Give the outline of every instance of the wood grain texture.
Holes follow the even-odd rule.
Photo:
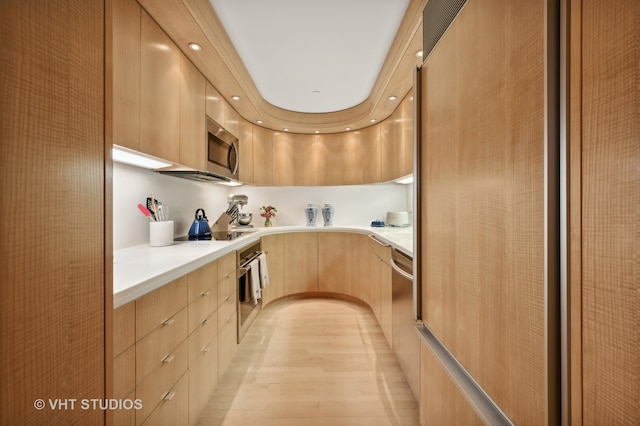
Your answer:
[[[635,1],[617,1],[614,7],[606,1],[582,0],[582,38],[581,42],[582,54],[582,82],[581,187],[582,199],[581,206],[582,262],[581,290],[582,320],[583,424],[640,424],[640,401],[638,397],[640,386],[640,315],[638,308],[640,301],[640,153],[640,66],[640,4]]]
[[[253,125],[253,175],[254,183],[258,185],[271,185],[273,182],[273,152],[272,131],[259,126]]]
[[[273,424],[284,425],[340,425],[349,426],[372,425],[418,425],[418,406],[405,379],[399,364],[369,309],[360,304],[328,299],[282,299],[265,307],[245,336],[233,361],[198,420],[197,425]]]
[[[135,335],[135,302],[131,302],[115,310],[113,317],[113,354],[115,357],[134,344],[136,340]]]
[[[348,295],[352,293],[352,284],[351,280],[353,263],[352,258],[351,236],[349,233],[327,232],[320,232],[318,235],[318,290],[322,291],[347,294]]]
[[[299,233],[289,233],[284,235],[284,295],[288,295],[305,292],[313,292],[318,291],[318,232],[301,232]]]
[[[246,120],[240,119],[239,128],[239,168],[240,166],[239,175],[239,181],[247,183],[254,183],[253,162],[253,125]]]
[[[425,322],[515,424],[543,424],[547,422],[545,320],[544,233],[544,2],[520,1],[517,6],[502,0],[468,2],[426,61],[423,71],[422,127],[423,222],[423,303]]]
[[[420,419],[421,425],[448,426],[458,425],[463,426],[481,425],[483,424],[449,376],[431,350],[421,342],[420,346],[421,354],[421,374],[427,379],[421,381],[420,398]]]
[[[105,283],[105,234],[102,226],[105,216],[104,59],[104,1],[67,0],[54,2],[8,1],[0,2],[0,116],[0,180],[2,201],[0,205],[1,256],[0,321],[0,424],[104,424],[104,413],[97,410],[36,410],[33,403],[38,398],[101,398],[105,396],[105,368],[106,362],[105,345],[105,293],[112,287]],[[41,219],[25,220],[25,214],[36,209],[42,213]]]
[[[199,71],[189,60],[186,56],[180,53],[180,113],[179,142],[179,160],[180,164],[197,169],[202,169],[206,168],[207,149],[206,144],[205,79]]]
[[[283,234],[274,234],[272,235],[267,235],[262,238],[262,250],[266,253],[269,275],[269,285],[263,290],[263,304],[265,305],[284,295],[284,257]]]

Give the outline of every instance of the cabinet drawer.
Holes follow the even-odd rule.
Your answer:
[[[232,315],[220,330],[218,336],[219,376],[219,380],[223,375],[233,359],[237,348],[237,315]]]
[[[161,401],[152,413],[142,424],[152,426],[176,426],[188,424],[188,406],[189,398],[188,394],[189,386],[189,374],[185,373]]]
[[[217,289],[216,287],[206,290],[205,290],[198,295],[197,298],[191,301],[188,306],[188,314],[189,320],[188,329],[189,335],[217,309],[218,304],[217,293]]]
[[[136,324],[135,319],[135,302],[131,302],[113,311],[114,312],[113,323],[113,348],[114,357],[120,354],[135,343]]]
[[[214,261],[188,274],[188,300],[191,302],[200,298],[202,293],[207,291],[211,291],[211,288],[216,286],[218,281],[218,266],[216,261]]]
[[[194,363],[189,366],[189,414],[190,424],[194,424],[200,416],[211,395],[217,386],[218,382],[218,350],[217,337],[207,344],[213,349],[198,358]]]
[[[136,417],[138,425],[145,419],[172,389],[178,380],[188,368],[188,345],[186,339],[167,357],[167,361],[163,362],[146,377],[143,382],[138,385],[136,389],[136,398],[141,400],[143,404],[142,409],[137,411]]]
[[[187,305],[187,276],[184,276],[136,300],[136,341],[138,341],[175,314]]]
[[[209,350],[213,351],[217,351],[217,347],[210,347],[210,343],[217,334],[218,330],[218,324],[217,312],[213,312],[207,319],[201,323],[189,337],[189,366],[197,359]]]
[[[136,383],[140,383],[150,372],[163,363],[163,361],[187,336],[187,309],[184,309],[177,314],[169,319],[165,324],[151,332],[136,344]]]
[[[228,301],[227,299],[232,300],[236,300],[236,294],[237,280],[235,276],[235,270],[234,273],[230,275],[219,281],[218,286],[218,304],[219,306]]]
[[[218,268],[218,282],[230,275],[235,274],[236,266],[236,253],[235,251],[225,255],[217,260]]]
[[[135,347],[131,345],[131,347],[116,357],[115,356],[113,367],[113,394],[115,398],[123,398],[135,389]]]
[[[217,311],[218,330],[219,332],[222,328],[230,323],[232,319],[229,319],[236,316],[236,301],[231,299],[224,303],[219,307]]]

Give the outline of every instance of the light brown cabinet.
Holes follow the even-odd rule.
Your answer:
[[[272,131],[259,126],[253,125],[253,137],[252,141],[253,155],[253,175],[254,183],[258,185],[272,185],[273,181],[273,158]]]
[[[288,295],[307,292],[318,292],[318,232],[295,232],[284,234],[284,294]]]
[[[349,295],[352,294],[352,284],[351,280],[353,264],[352,260],[351,233],[327,232],[318,232],[318,287],[319,291],[345,294]]]
[[[236,267],[236,252],[231,252],[218,259],[218,309],[217,313],[218,333],[218,361],[219,367],[218,376],[219,380],[223,376],[236,353],[237,343],[237,290]]]
[[[253,125],[244,119],[239,119],[239,132],[238,136],[239,140],[239,181],[247,183],[254,183],[253,158],[254,154],[253,145]]]
[[[206,108],[205,106],[206,116],[211,118],[220,125],[224,125],[225,101],[218,91],[207,80],[206,85]]]
[[[262,239],[262,250],[266,253],[269,276],[269,285],[263,291],[263,304],[267,304],[274,300],[283,296],[284,294],[284,234],[265,235]]]
[[[180,70],[181,52],[166,34],[143,9],[141,17],[141,50],[140,63],[141,71],[140,94],[140,151],[174,162],[179,162],[180,158],[179,146],[180,128]]]
[[[206,169],[206,129],[205,106],[205,78],[184,54],[180,53],[180,88],[179,163],[186,166],[197,169]]]
[[[410,93],[402,101],[392,115],[380,124],[381,156],[381,181],[390,181],[413,173],[413,97]]]

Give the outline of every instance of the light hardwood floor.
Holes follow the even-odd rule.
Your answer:
[[[233,361],[204,410],[196,425],[303,425],[307,426],[327,425],[334,426],[419,425],[418,405],[412,394],[395,356],[387,342],[371,310],[365,306],[342,300],[314,298],[310,299],[290,299],[277,301],[264,308],[244,338]]]

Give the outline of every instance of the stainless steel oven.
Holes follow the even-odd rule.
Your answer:
[[[237,284],[238,288],[237,295],[238,335],[238,342],[239,344],[262,307],[262,297],[256,298],[251,291],[252,286],[250,278],[256,276],[252,268],[257,268],[257,260],[261,253],[261,240],[258,241],[238,250],[237,251]]]
[[[239,180],[239,143],[238,139],[209,117],[207,117],[207,171],[219,175],[235,180]]]

